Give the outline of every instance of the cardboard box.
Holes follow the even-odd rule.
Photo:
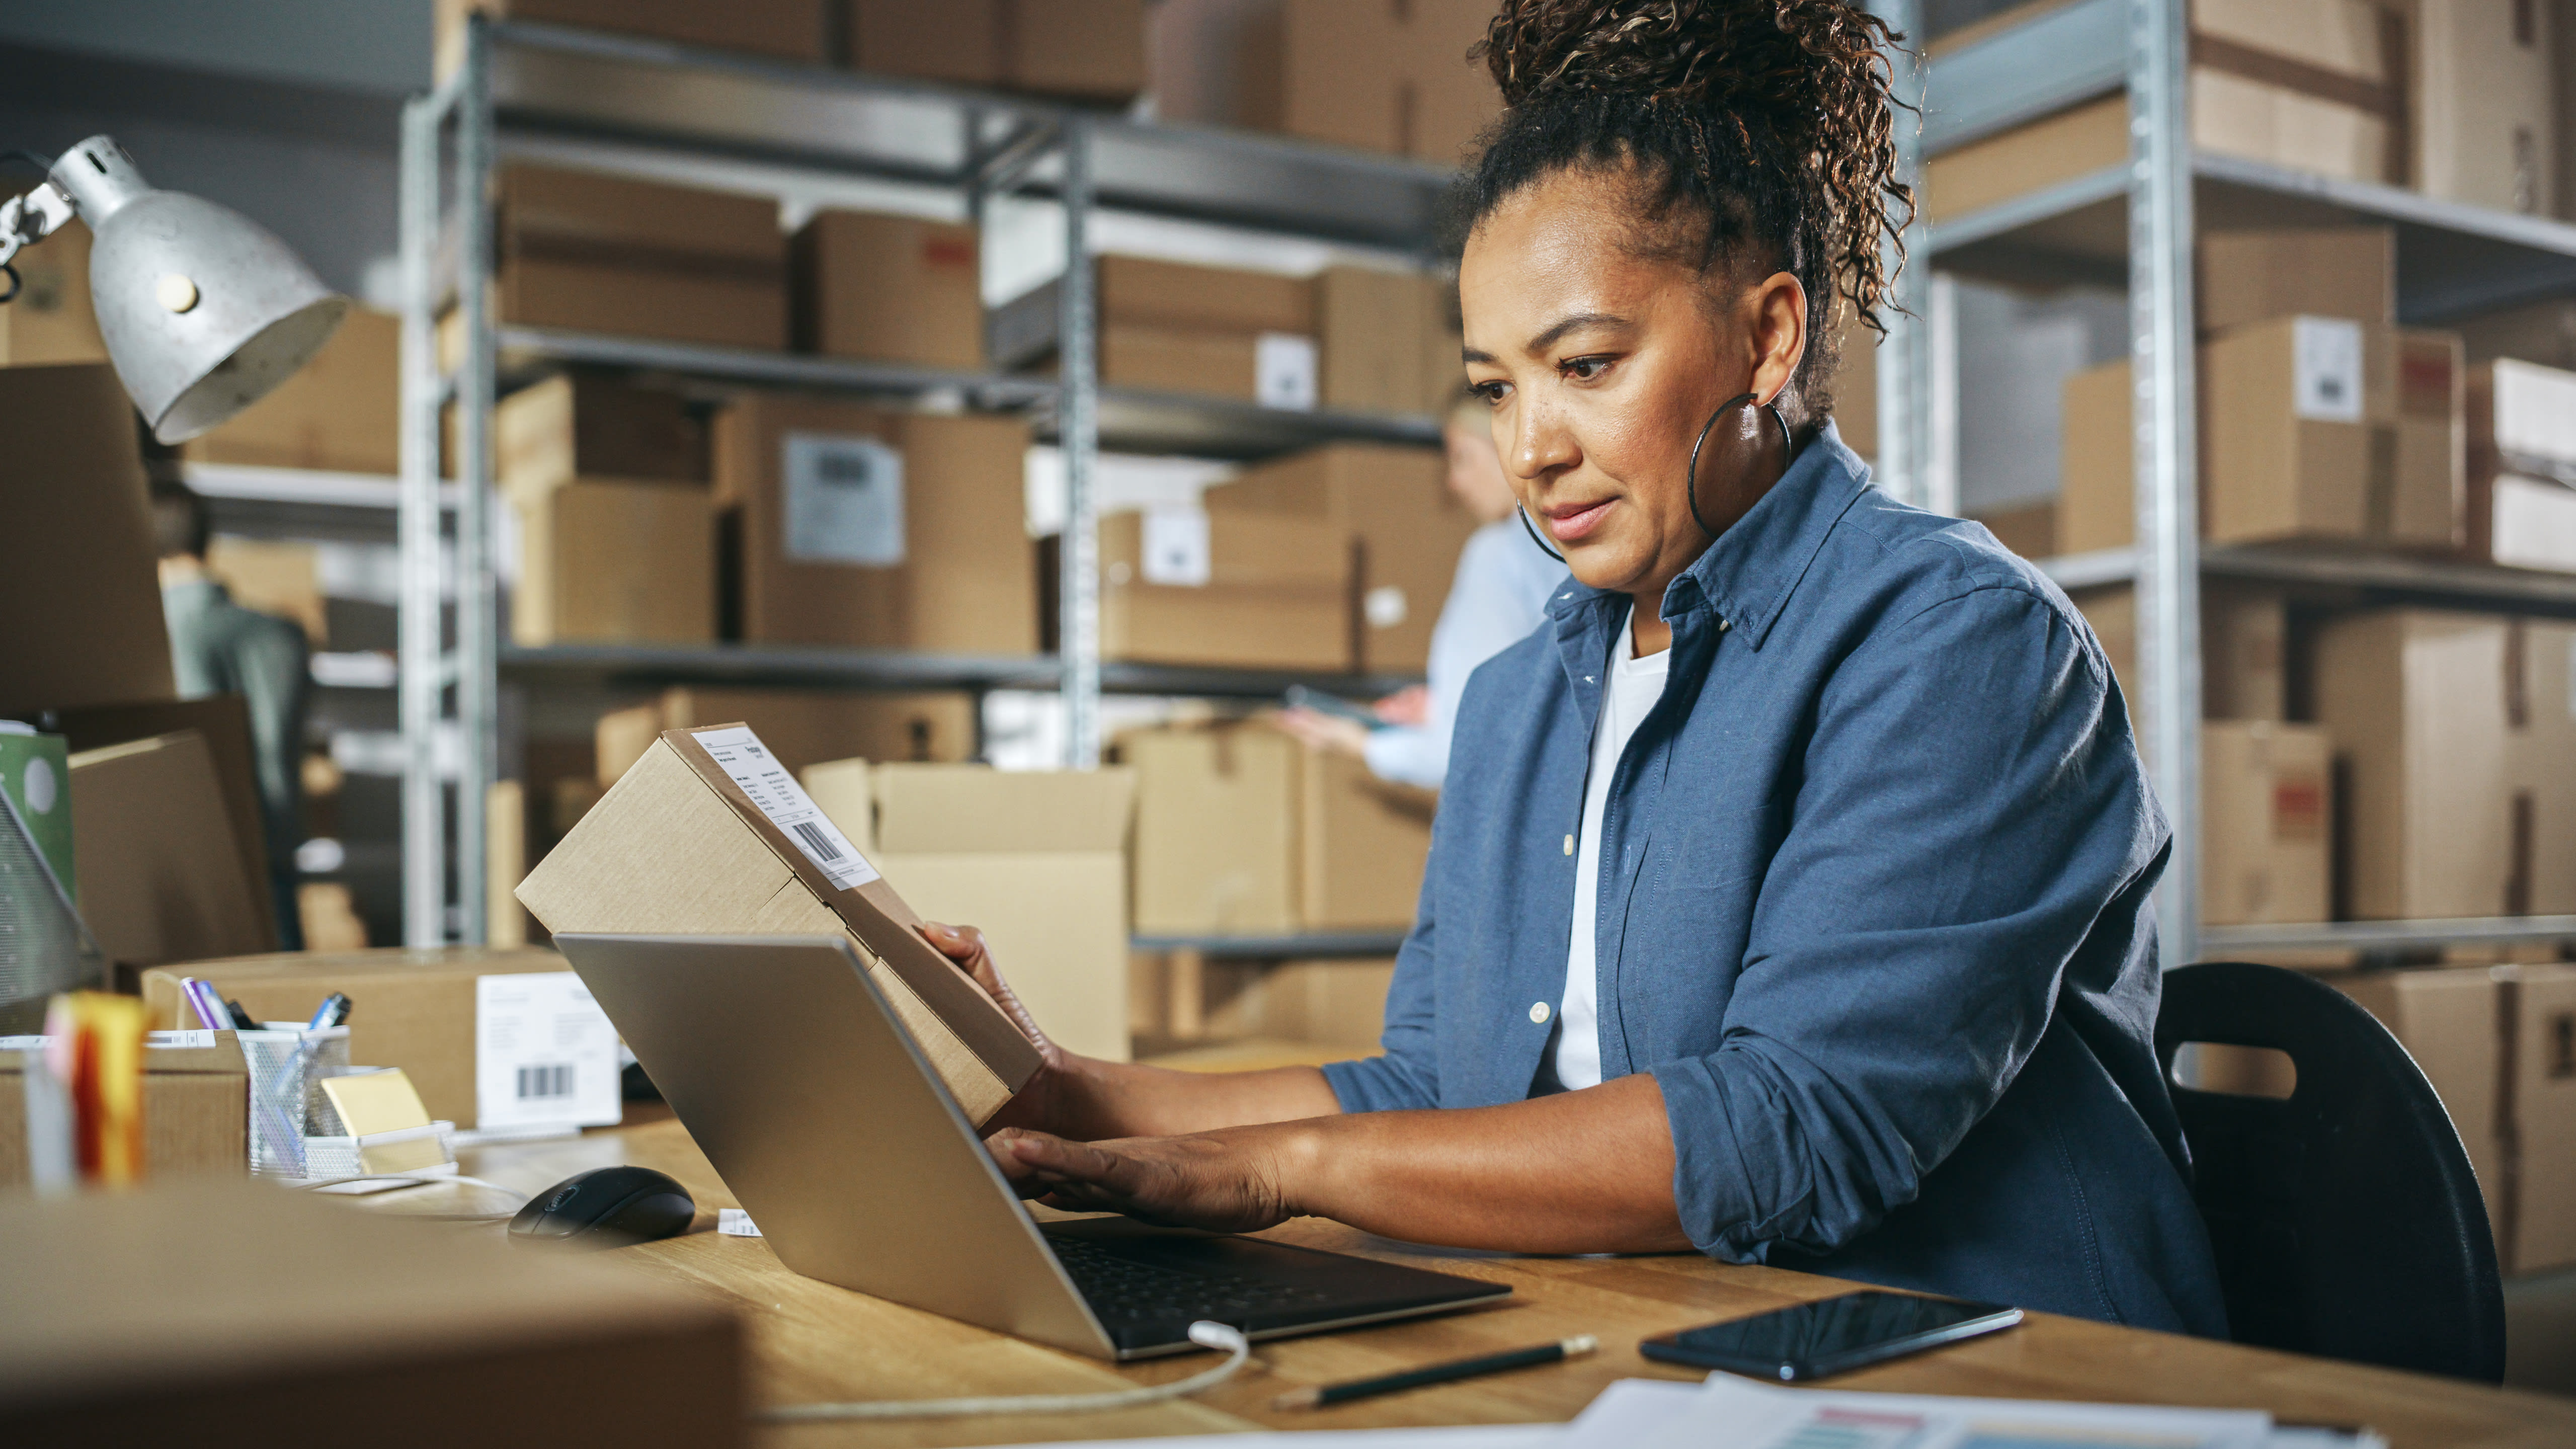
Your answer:
[[[21,290],[13,302],[0,307],[0,367],[108,362],[108,355],[98,329],[88,280],[92,236],[86,223],[75,220],[39,243],[24,249],[10,263],[19,273]],[[23,195],[29,183],[15,178],[0,190],[0,196]]]
[[[0,370],[0,414],[11,419],[5,461],[0,461],[0,514],[9,520],[0,534],[0,615],[21,622],[0,641],[0,718],[34,719],[41,710],[175,697],[170,648],[157,579],[157,563],[133,407],[112,369],[102,364],[20,366]],[[76,622],[66,607],[77,600]]]
[[[0,1233],[11,1244],[10,1312],[0,1323],[0,1440],[23,1445],[253,1444],[283,1404],[316,1425],[359,1426],[358,1436],[389,1449],[464,1443],[496,1449],[535,1449],[576,1440],[659,1440],[728,1449],[749,1442],[750,1407],[743,1335],[730,1305],[616,1264],[504,1250],[495,1239],[248,1183],[166,1182],[127,1192],[0,1196]]]
[[[1938,153],[1925,162],[1922,202],[1926,219],[1938,221],[1965,216],[2014,198],[2124,164],[2128,157],[2128,108],[2125,94],[2117,94],[2031,121],[2013,129]]]
[[[436,0],[434,13],[436,70],[441,80],[461,62],[462,17],[476,11],[503,18],[630,34],[684,45],[746,52],[778,59],[818,64],[828,60],[829,0],[759,0],[710,6],[701,0]]]
[[[1203,503],[1212,516],[1236,512],[1326,521],[1342,532],[1352,553],[1348,667],[1356,672],[1417,673],[1426,667],[1433,626],[1448,593],[1459,555],[1478,524],[1446,486],[1444,457],[1427,449],[1337,443],[1260,466],[1202,492]]]
[[[775,350],[786,346],[786,244],[774,200],[514,162],[501,168],[496,313],[503,324]]]
[[[1975,516],[2005,548],[2026,559],[2036,560],[2049,558],[2061,551],[2058,542],[2059,505],[2054,499],[1979,513]]]
[[[2510,1189],[2499,1154],[2505,1140],[2509,1104],[2499,1098],[2499,983],[2487,969],[2372,971],[2324,978],[2371,1012],[2405,1047],[2447,1108],[2480,1185],[2505,1271],[2515,1271],[2505,1230]]]
[[[1824,399],[1845,445],[1873,465],[1879,455],[1877,350],[1883,338],[1855,317],[1846,303],[1837,301],[1836,366],[1827,382]],[[1447,389],[1458,393],[1464,386],[1453,348]]]
[[[2203,586],[2201,652],[2204,719],[2278,722],[2287,716],[2286,602],[2280,594],[2261,588],[2205,581]],[[2070,596],[2094,632],[2126,696],[2134,724],[2141,680],[2137,670],[2137,625],[2134,589],[2128,584],[2085,589]]]
[[[2576,913],[2576,624],[2558,620],[2516,618],[2508,622],[2506,646],[2508,735],[2506,770],[2511,795],[2513,863],[2508,908],[2518,913],[2553,915]]]
[[[313,649],[328,647],[327,605],[320,577],[319,547],[313,543],[243,538],[230,535],[214,535],[203,558],[208,572],[226,587],[234,602],[255,611],[288,619],[302,626]]]
[[[248,1171],[247,1113],[248,1069],[234,1033],[225,1030],[150,1041],[143,1055],[144,1170],[147,1180],[208,1176],[245,1176]],[[22,1053],[0,1053],[0,1188],[25,1186],[29,1181]]]
[[[918,934],[919,916],[811,804],[790,774],[745,731],[669,729],[518,887],[518,897],[551,932],[846,935],[968,1117],[979,1125],[996,1113],[1039,1067],[1037,1051],[983,991]],[[746,791],[745,778],[761,791],[761,805]],[[791,844],[790,827],[811,843]]]
[[[1207,983],[1203,1035],[1215,1037],[1253,1037],[1346,1047],[1362,1054],[1376,1049],[1383,1031],[1386,998],[1396,965],[1393,959],[1206,962]]]
[[[204,737],[184,731],[73,754],[68,765],[81,912],[110,962],[144,964],[275,949],[276,937],[270,913],[261,909],[271,890],[267,878],[250,870],[238,849],[220,778]]]
[[[2463,549],[2470,558],[2517,567],[2576,572],[2576,490],[2567,485],[2576,482],[2576,373],[2508,358],[2470,366],[2465,389],[2467,435]]]
[[[1449,283],[1436,277],[1352,266],[1327,267],[1314,281],[1319,351],[1318,397],[1326,408],[1437,414],[1446,411],[1449,395],[1461,386],[1460,368],[1447,317]]]
[[[2502,1061],[2497,1080],[2506,1099],[2500,1118],[2508,1130],[2498,1152],[2505,1210],[2497,1215],[2499,1255],[2508,1272],[2524,1273],[2576,1263],[2576,965],[2507,965],[2494,970],[2499,984]]]
[[[2334,737],[2343,793],[2334,806],[2339,820],[2338,917],[2371,919],[2493,915],[2509,910],[2513,834],[2507,771],[2506,622],[2499,618],[2413,609],[2386,609],[2343,616],[2327,623],[2314,638],[2315,717]]]
[[[2274,318],[2301,314],[2336,317],[2382,326],[2395,324],[2395,233],[2392,227],[2344,227],[2202,233],[2197,243],[2196,324],[2203,336]]]
[[[2210,925],[2320,922],[2329,916],[2331,749],[2327,734],[2317,727],[2260,721],[2216,721],[2203,724],[2201,759],[2201,920]]]
[[[2518,213],[2552,217],[2557,211],[2559,124],[2552,48],[2562,11],[2530,0],[2415,0],[2412,7],[2414,184],[2428,195]]]
[[[716,638],[716,525],[711,493],[699,485],[577,481],[508,498],[517,523],[516,585],[509,598],[510,637],[526,648],[576,642],[707,643]]]
[[[2342,319],[2294,317],[2249,326],[2227,334],[2200,349],[2203,536],[2218,543],[2297,537],[2338,537],[2446,549],[2457,544],[2463,491],[2462,368],[2458,339],[2452,334],[2375,327]]]
[[[1317,328],[1317,285],[1313,279],[1262,271],[1208,266],[1121,255],[1096,257],[1094,280],[1103,381],[1119,385],[1221,393],[1254,400],[1259,390],[1234,376],[1253,377],[1259,369],[1247,364],[1265,333],[1312,340]],[[997,366],[1020,367],[1042,363],[1054,355],[1060,318],[1060,280],[1050,280],[999,306],[988,319],[989,354]],[[1177,363],[1154,359],[1195,339],[1226,381],[1196,381]],[[1122,336],[1132,339],[1121,347],[1112,340]]]
[[[1436,796],[1375,780],[1356,759],[1307,749],[1260,722],[1133,731],[1118,741],[1118,757],[1138,770],[1134,879],[1136,931],[1148,936],[1281,935],[1304,931],[1404,929],[1414,920]]]
[[[2135,536],[2135,463],[2131,433],[2130,365],[2125,358],[2069,375],[2062,384],[2060,492],[2054,520],[2055,546],[2061,553],[2077,554],[2130,546]]]
[[[308,363],[258,402],[215,429],[181,446],[182,455],[193,461],[393,476],[400,472],[400,317],[352,306],[335,332]]]
[[[976,87],[1008,89],[1122,104],[1146,89],[1146,26],[1144,0],[942,0],[934,6],[902,0],[845,0],[846,63],[856,69]]]
[[[796,234],[790,246],[795,284],[795,345],[801,350],[835,356],[909,363],[926,367],[973,370],[984,366],[984,323],[980,285],[980,242],[974,227],[913,217],[856,211],[818,211]]]
[[[602,715],[594,735],[597,784],[610,787],[651,748],[663,730],[705,727],[732,721],[748,723],[781,762],[796,772],[827,761],[856,757],[883,762],[958,763],[974,758],[978,741],[975,696],[961,692],[864,693],[675,687],[650,703]]]
[[[262,931],[259,944],[239,949],[272,950],[277,941],[273,896],[264,883],[270,878],[266,837],[247,705],[240,695],[220,695],[192,701],[151,701],[55,711],[55,722],[73,753],[95,751],[184,731],[198,735],[212,764],[238,874],[263,885],[253,894],[252,907]]]
[[[1161,509],[1105,516],[1100,524],[1100,642],[1104,660],[1341,672],[1349,660],[1351,553],[1344,530],[1320,519],[1252,513]]]
[[[308,951],[177,962],[141,972],[139,987],[153,1029],[187,1029],[199,1025],[179,988],[183,976],[204,979],[260,1021],[307,1020],[321,1000],[337,990],[351,997],[350,1048],[352,1064],[402,1068],[433,1116],[470,1129],[478,1122],[478,1033],[477,979],[486,975],[561,972],[570,968],[552,951],[505,948],[457,947],[419,950],[392,948],[338,952]]]
[[[709,479],[708,431],[704,421],[677,392],[628,385],[619,379],[586,371],[555,375],[503,397],[494,412],[495,477],[506,494],[536,494],[578,479],[703,483]]]
[[[1029,426],[1019,419],[925,415],[768,394],[747,396],[719,415],[715,432],[718,505],[733,510],[731,543],[740,564],[739,637],[756,642],[918,649],[945,653],[1020,656],[1038,652],[1035,583],[1026,531],[1024,466]]]
[[[1187,63],[1224,71],[1227,84],[1207,88],[1204,105],[1173,117],[1252,127],[1358,149],[1413,156],[1442,165],[1458,165],[1469,143],[1501,113],[1499,94],[1485,68],[1467,63],[1466,49],[1481,37],[1493,11],[1476,0],[1356,0],[1333,4],[1294,3],[1259,8],[1245,25],[1202,27]]]
[[[979,765],[875,764],[849,759],[818,765],[802,773],[809,795],[852,838],[869,841],[869,858],[925,919],[981,928],[1007,981],[1041,1027],[1059,1046],[1084,1055],[1119,1061],[1129,1059],[1126,841],[1135,785],[1132,771],[1001,772]]]
[[[1260,335],[1110,322],[1102,326],[1097,335],[1099,381],[1105,387],[1218,396],[1246,403],[1261,402]]]
[[[1410,34],[1400,56],[1410,107],[1403,150],[1416,158],[1446,167],[1473,164],[1474,143],[1502,114],[1501,94],[1483,60],[1469,60],[1468,49],[1484,39],[1495,10],[1488,0],[1394,0]]]
[[[2564,370],[2576,370],[2576,299],[2555,298],[2490,312],[2455,323],[2462,336],[2471,365],[2510,357]],[[2576,40],[2576,24],[2567,31]],[[2571,156],[2576,156],[2576,147],[2570,147]]]

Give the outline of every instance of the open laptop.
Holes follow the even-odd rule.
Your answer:
[[[807,1276],[1067,1350],[1122,1360],[1190,1350],[1189,1323],[1217,1319],[1258,1339],[1417,1316],[1508,1297],[1508,1286],[1244,1237],[1157,1228],[1116,1216],[1040,1224],[1021,1202],[848,943],[839,937],[718,937],[564,934],[553,938],[784,1264]]]

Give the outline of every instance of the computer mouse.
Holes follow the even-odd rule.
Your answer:
[[[688,1229],[696,1212],[694,1201],[675,1179],[649,1168],[627,1165],[600,1168],[577,1174],[532,1197],[508,1224],[512,1242],[605,1248],[674,1236]]]

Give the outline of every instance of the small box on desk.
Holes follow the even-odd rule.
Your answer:
[[[0,1240],[9,1243],[10,1313],[0,1316],[0,1441],[21,1444],[252,1446],[286,1439],[354,1439],[398,1449],[468,1444],[506,1449],[624,1440],[732,1447],[748,1440],[743,1334],[731,1310],[707,1297],[589,1262],[511,1251],[498,1240],[249,1184],[189,1182],[66,1196],[0,1195]]]
[[[808,798],[792,775],[747,728],[666,731],[518,886],[517,897],[552,933],[576,932],[843,936],[857,948],[896,1011],[971,1121],[988,1121],[1038,1069],[1037,1051],[983,990],[921,936],[914,911]]]
[[[248,1170],[247,1122],[248,1068],[234,1032],[191,1031],[158,1035],[148,1043],[143,1056],[144,1169],[147,1179],[205,1176],[243,1176]],[[24,1097],[23,1058],[19,1052],[0,1052],[0,1188],[26,1185],[30,1178]]]

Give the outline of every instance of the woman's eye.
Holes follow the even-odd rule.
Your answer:
[[[1504,395],[1507,385],[1499,381],[1488,381],[1471,384],[1470,389],[1471,393],[1485,401],[1490,406],[1498,406]]]
[[[1560,372],[1578,381],[1588,382],[1599,379],[1612,366],[1612,359],[1605,357],[1579,357],[1560,363]]]

